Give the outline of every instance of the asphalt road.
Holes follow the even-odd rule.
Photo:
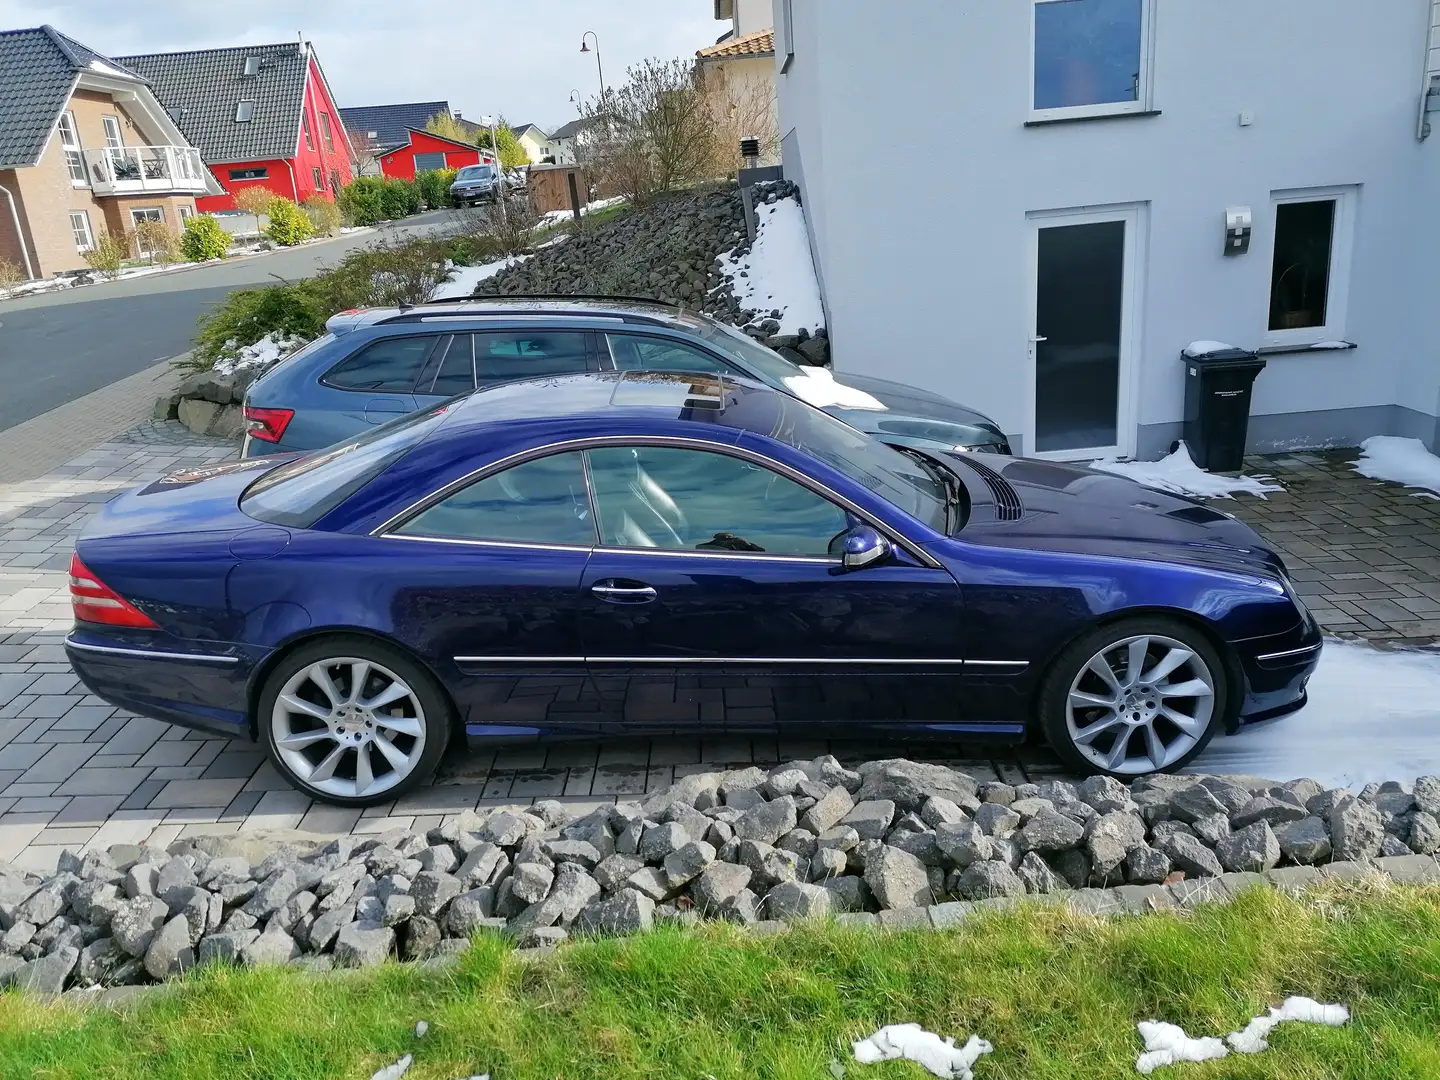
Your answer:
[[[342,236],[329,241],[191,269],[0,301],[0,430],[4,430],[189,349],[198,318],[235,289],[305,277],[341,258],[346,252],[385,236],[413,235],[443,229],[451,215],[444,211],[408,219],[404,225]]]

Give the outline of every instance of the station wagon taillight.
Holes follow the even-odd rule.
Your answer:
[[[78,621],[115,626],[149,629],[159,629],[156,623],[108,587],[86,567],[76,554],[72,554],[70,569],[70,589],[74,618]]]
[[[294,414],[294,410],[279,408],[265,408],[246,406],[243,411],[248,433],[253,439],[278,444]]]

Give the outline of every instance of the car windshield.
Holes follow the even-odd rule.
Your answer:
[[[789,391],[783,379],[806,374],[805,369],[732,327],[708,321],[693,329],[697,336],[738,361],[758,379],[775,388]]]
[[[786,395],[761,393],[747,394],[732,412],[742,426],[787,444],[822,461],[936,531],[944,534],[947,523],[947,499],[944,487],[916,461],[825,413]],[[744,403],[752,402],[774,412],[773,420],[767,417],[763,422]]]
[[[425,439],[442,421],[449,404],[410,414],[369,430],[354,439],[294,459],[264,474],[248,487],[240,499],[240,509],[249,516],[273,524],[297,528],[308,528]]]
[[[490,165],[472,165],[460,169],[456,176],[456,180],[489,179],[492,175],[492,171]]]

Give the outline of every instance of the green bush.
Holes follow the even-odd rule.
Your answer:
[[[433,210],[451,206],[453,201],[451,196],[450,189],[458,170],[446,168],[417,173],[416,182],[421,196],[427,208]]]
[[[359,177],[342,189],[338,198],[338,205],[346,221],[353,226],[367,226],[376,224],[384,218],[382,201],[386,182],[382,177]]]
[[[283,246],[294,246],[309,238],[313,232],[310,220],[303,210],[290,200],[277,196],[270,204],[267,212],[269,221],[264,230],[264,234],[272,241]]]
[[[343,223],[342,211],[335,203],[322,194],[316,193],[306,199],[303,205],[303,210],[310,222],[314,234],[324,236],[334,235]]]
[[[89,266],[103,277],[114,279],[118,278],[125,260],[129,253],[127,240],[124,236],[111,233],[103,229],[94,237],[94,246],[82,256]]]
[[[385,219],[398,220],[420,212],[422,208],[422,199],[420,190],[416,183],[402,178],[388,178],[385,182],[381,198],[382,209]]]
[[[213,216],[202,214],[187,219],[180,243],[181,253],[186,260],[196,262],[225,258],[230,248],[231,238],[221,227]]]
[[[182,366],[192,370],[210,370],[218,358],[242,346],[253,344],[274,330],[286,336],[310,340],[323,333],[325,321],[334,312],[326,307],[322,294],[310,280],[294,284],[283,284],[232,292],[212,310],[201,316],[193,350]]]

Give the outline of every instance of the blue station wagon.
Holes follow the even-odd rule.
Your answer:
[[[1320,631],[1288,581],[1282,561],[1247,526],[1219,512],[1106,473],[997,455],[901,453],[817,409],[753,381],[681,372],[610,372],[512,383],[423,410],[311,455],[255,459],[180,472],[106,504],[78,540],[70,581],[76,621],[66,652],[82,682],[107,701],[148,716],[261,742],[282,776],[311,796],[350,806],[389,800],[426,779],[451,740],[651,733],[715,734],[777,729],[801,737],[884,733],[950,737],[1043,735],[1073,769],[1127,777],[1185,766],[1215,734],[1299,709],[1321,647]]]
[[[328,333],[266,372],[247,392],[245,456],[322,448],[403,414],[440,403],[451,396],[520,379],[617,370],[670,370],[711,373],[752,379],[810,402],[895,446],[1010,453],[1005,436],[989,417],[927,391],[879,379],[831,375],[828,369],[798,365],[732,327],[653,301],[499,297],[345,312],[329,320]]]

